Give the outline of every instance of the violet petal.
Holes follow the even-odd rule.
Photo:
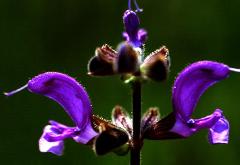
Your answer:
[[[143,29],[139,29],[138,34],[138,39],[141,43],[145,43],[145,42],[147,39],[147,31]]]
[[[208,133],[209,141],[212,144],[227,144],[229,139],[229,130],[230,128],[229,123],[227,119],[224,118],[226,117],[223,117],[219,119],[218,122],[209,129],[209,135]]]
[[[187,67],[180,73],[175,82],[173,88],[173,94],[172,99],[173,107],[175,112],[179,113],[182,119],[187,122],[190,118],[200,97],[205,91],[208,88],[219,81],[224,79],[228,77],[229,73],[229,67],[221,63],[214,62],[208,61],[202,61],[194,63],[193,64]]]
[[[95,132],[95,131],[89,123],[84,130],[80,131],[79,130],[79,134],[77,130],[76,129],[76,134],[77,135],[73,136],[73,138],[76,142],[86,144],[92,139],[98,135],[99,134]]]
[[[228,122],[223,115],[221,110],[220,109],[216,109],[212,114],[202,118],[198,119],[191,119],[187,122],[184,122],[179,115],[180,114],[176,115],[176,121],[173,127],[170,131],[171,132],[176,133],[184,137],[188,137],[201,130],[202,129],[206,128],[209,129],[209,141],[211,144],[220,143],[227,143],[228,141],[229,130],[229,126]]]
[[[78,127],[80,129],[84,129],[89,123],[90,125],[90,117],[92,113],[92,110],[89,98],[84,88],[74,79],[64,74],[55,72],[46,72],[35,77],[28,82],[28,88],[31,92],[43,95],[52,99],[59,103],[65,110],[69,115]]]
[[[64,144],[63,140],[71,135],[73,132],[69,134],[68,133],[64,133],[62,129],[61,131],[61,128],[59,128],[56,126],[48,125],[44,128],[43,133],[39,140],[39,150],[42,152],[50,152],[59,156],[61,156],[63,154]]]

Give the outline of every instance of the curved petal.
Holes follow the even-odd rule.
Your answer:
[[[40,138],[39,143],[39,148],[40,152],[50,152],[56,155],[61,156],[63,153],[64,147],[64,143],[63,141],[49,142],[45,139],[44,138]]]
[[[95,131],[89,123],[83,131],[75,132],[78,133],[74,136],[73,137],[73,138],[76,142],[85,144],[89,142],[90,140],[99,135],[100,134],[95,132]]]
[[[174,110],[174,111],[178,113],[185,122],[187,122],[190,118],[200,97],[205,91],[208,88],[219,81],[224,79],[228,77],[229,73],[229,67],[221,63],[214,62],[210,61],[201,61],[199,62],[193,63],[193,64],[187,67],[180,73],[175,82],[173,88],[172,102]]]
[[[59,156],[60,156],[63,154],[64,144],[63,140],[66,138],[67,138],[71,137],[74,133],[73,129],[71,128],[68,129],[66,128],[59,127],[55,125],[48,125],[44,128],[43,133],[39,140],[39,150],[42,152],[50,152]]]
[[[89,123],[90,125],[90,117],[92,113],[92,110],[89,98],[84,88],[74,79],[64,74],[55,72],[46,72],[35,77],[28,82],[28,88],[31,92],[43,95],[54,100],[60,104],[65,110],[69,115],[78,127],[81,130],[85,128]]]
[[[176,121],[170,132],[176,133],[184,137],[188,137],[197,132],[205,128],[209,129],[209,141],[211,144],[222,143],[228,143],[229,128],[229,124],[228,122],[223,115],[221,110],[219,109],[217,109],[213,112],[214,113],[203,118],[197,119],[191,119],[186,122],[183,121],[180,116],[176,115]]]
[[[69,127],[59,123],[55,121],[49,121],[50,125],[45,126],[43,133],[40,139],[39,140],[39,148],[41,152],[50,152],[59,156],[60,156],[63,154],[64,144],[64,140],[67,138],[72,138],[77,142],[86,144],[89,140],[98,135],[89,124],[83,131],[79,131],[78,127]]]
[[[216,144],[218,143],[223,144],[227,144],[229,139],[229,130],[230,128],[229,123],[225,117],[223,117],[219,119],[217,123],[210,128],[209,131],[208,138],[209,136],[209,142],[212,144]]]

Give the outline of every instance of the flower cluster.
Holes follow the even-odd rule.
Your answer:
[[[31,92],[45,96],[55,101],[60,104],[74,122],[74,126],[70,127],[54,121],[49,121],[49,125],[45,126],[43,133],[39,141],[39,148],[41,152],[50,152],[57,155],[62,155],[64,147],[64,139],[71,138],[78,143],[91,146],[97,155],[102,155],[110,152],[114,152],[119,155],[124,155],[132,148],[133,128],[132,120],[128,113],[120,106],[115,106],[112,112],[112,121],[108,121],[93,114],[90,100],[84,87],[73,78],[65,74],[56,72],[47,72],[38,75],[30,80],[24,87],[5,94],[10,96],[26,88]],[[150,108],[143,116],[141,122],[141,145],[144,139],[160,140],[178,138],[186,138],[205,128],[209,131],[208,136],[210,144],[223,143],[228,143],[229,137],[229,125],[228,121],[224,116],[222,110],[217,108],[211,115],[198,119],[193,119],[192,115],[201,96],[208,88],[218,82],[227,78],[231,71],[239,72],[240,71],[221,63],[210,61],[199,61],[188,66],[177,76],[172,89],[172,103],[173,111],[165,117],[161,119],[157,108]],[[169,73],[170,61],[168,49],[164,46],[144,58],[144,44],[147,38],[147,34],[146,30],[139,28],[140,22],[136,12],[132,11],[130,6],[129,9],[124,12],[123,21],[125,28],[123,35],[125,41],[119,45],[116,51],[106,44],[96,49],[95,56],[90,59],[88,66],[89,75],[96,76],[108,76],[117,74],[121,75],[124,81],[128,83],[136,81],[143,82],[148,80],[161,81],[166,79]],[[141,11],[138,6],[136,11]]]

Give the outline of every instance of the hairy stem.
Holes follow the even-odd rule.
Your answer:
[[[131,149],[130,161],[130,165],[140,165],[140,153],[141,147],[140,134],[141,114],[141,82],[137,81],[135,81],[132,85],[132,109],[133,109],[132,113],[133,119],[133,139],[132,141],[133,145]]]

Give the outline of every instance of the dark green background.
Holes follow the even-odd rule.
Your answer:
[[[93,78],[86,75],[88,59],[93,56],[96,47],[108,43],[114,47],[122,40],[121,35],[123,30],[122,15],[127,6],[127,0],[0,0],[0,87],[1,91],[8,91],[24,85],[31,77],[46,71],[57,71],[66,73],[78,79],[86,88],[91,98],[95,114],[101,115],[106,118],[110,119],[111,110],[115,104],[122,104],[130,113],[131,107],[131,93],[128,86],[122,84],[118,77]],[[170,51],[172,61],[171,72],[168,80],[163,83],[149,83],[144,86],[142,106],[144,111],[151,106],[158,106],[163,116],[172,111],[171,104],[171,87],[178,72],[192,62],[205,59],[223,62],[233,67],[240,67],[239,47],[240,31],[240,0],[139,0],[139,5],[144,8],[144,12],[140,14],[141,26],[148,30],[149,38],[145,45],[148,53],[166,44]],[[72,139],[66,140],[64,156],[58,157],[48,153],[40,153],[38,149],[38,140],[49,119],[53,119],[69,125],[73,123],[58,104],[44,97],[24,91],[10,98],[0,97],[0,164],[7,165],[58,165],[62,164],[75,165],[85,164],[106,165],[118,164],[119,165],[128,164],[129,156],[121,157],[110,154],[98,158],[87,146],[77,144]],[[240,100],[240,74],[232,73],[229,78],[209,89],[201,98],[193,117],[201,117],[210,113],[217,107],[222,108],[231,125],[229,145],[210,145],[207,141],[207,131],[205,130],[185,140],[159,141],[145,141],[142,153],[142,165],[148,165],[165,164],[169,165],[208,164],[229,164],[234,165],[240,163]]]

